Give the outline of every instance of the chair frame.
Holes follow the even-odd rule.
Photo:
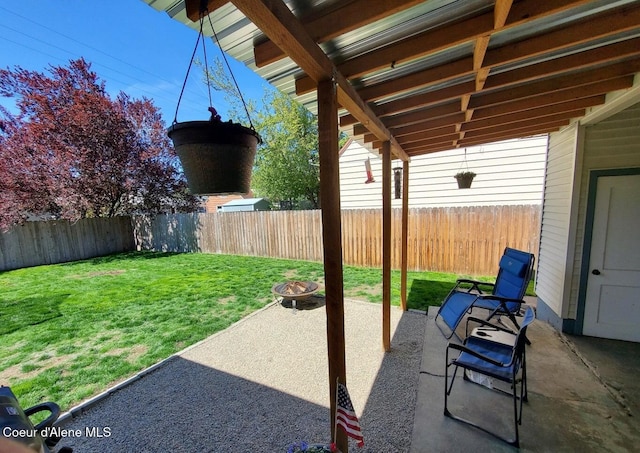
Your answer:
[[[499,269],[496,279],[496,283],[486,282],[470,279],[457,279],[456,284],[453,289],[449,292],[439,309],[436,315],[436,324],[443,335],[446,339],[450,339],[454,334],[461,340],[463,340],[456,333],[456,329],[464,317],[464,314],[470,314],[474,308],[479,308],[491,311],[486,321],[498,316],[506,315],[518,330],[519,328],[515,315],[521,312],[521,307],[524,302],[523,299],[532,276],[535,262],[535,258],[533,254],[506,247],[502,256],[506,256],[510,253],[517,253],[523,256],[528,255],[528,260],[522,286],[515,298],[505,297],[495,294],[496,289],[503,273],[503,269]],[[453,327],[447,325],[450,329],[450,333],[446,333],[443,328],[437,321],[438,316],[442,317],[441,313],[449,299],[456,293],[470,294],[475,296],[468,305]],[[516,304],[517,309],[510,309],[508,304]],[[487,289],[482,287],[487,287],[491,289],[491,293],[486,293]],[[472,285],[468,287],[461,288],[461,285]]]
[[[519,431],[518,427],[522,422],[522,410],[523,402],[528,400],[525,344],[527,326],[536,318],[532,308],[528,306],[522,325],[515,334],[511,330],[501,327],[478,318],[468,318],[467,325],[471,321],[490,328],[510,333],[516,336],[513,346],[474,336],[468,336],[462,344],[450,342],[447,347],[445,361],[445,380],[444,415],[451,418],[474,427],[495,437],[509,444],[519,448]],[[492,389],[503,394],[509,395],[513,398],[514,438],[509,438],[502,436],[486,427],[464,418],[453,414],[448,407],[448,399],[452,391],[457,372],[459,367],[511,384],[512,393],[496,388]],[[488,347],[504,360],[497,360],[480,352]],[[459,351],[458,356],[450,360],[450,351]],[[449,382],[449,370],[451,366],[455,367],[454,371]],[[479,385],[467,378],[465,373],[463,380]],[[469,356],[474,357],[476,361],[468,361]],[[519,382],[520,386],[519,395],[517,388]]]

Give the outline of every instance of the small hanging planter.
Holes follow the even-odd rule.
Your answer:
[[[252,128],[231,121],[223,122],[211,104],[211,91],[203,32],[204,17],[209,15],[206,6],[200,12],[200,30],[180,95],[173,124],[167,131],[182,165],[190,191],[196,195],[231,194],[245,194],[250,192],[251,176],[258,144],[262,142],[260,137],[253,127],[246,104],[236,82],[236,86]],[[177,119],[179,106],[200,39],[202,39],[209,99],[211,116],[209,121],[191,121],[179,123]],[[210,16],[209,21],[215,37],[219,45]],[[227,66],[231,70],[225,55],[222,53]]]
[[[465,169],[464,170],[460,169],[460,170],[454,177],[457,181],[459,189],[466,189],[470,188],[473,180],[476,175],[475,173],[469,170],[467,162],[467,150],[465,147],[464,154],[463,165]]]
[[[253,130],[234,122],[222,122],[216,115],[212,115],[212,119],[208,121],[192,121],[173,124],[168,130],[168,134],[172,141],[182,164],[190,191],[194,194],[202,195],[221,194],[246,193],[250,192],[251,175],[257,148],[260,141],[259,135]]]
[[[460,189],[470,188],[473,180],[476,175],[474,172],[466,171],[457,173],[454,177],[457,181],[459,190]]]

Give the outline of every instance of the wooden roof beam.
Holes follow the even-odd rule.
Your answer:
[[[368,86],[358,90],[359,95],[366,101],[372,101],[409,90],[427,86],[435,82],[442,82],[470,75],[473,73],[473,57],[466,57],[453,62],[419,71],[389,81]],[[300,80],[296,81],[296,93],[298,95],[313,91],[316,86],[311,86],[304,90],[299,92],[298,88]]]
[[[390,141],[392,150],[396,157],[402,160],[408,160],[409,158],[386,127],[370,108],[359,96],[356,91],[342,74],[340,74],[334,65],[309,35],[302,24],[295,17],[283,1],[279,0],[233,0],[234,5],[250,20],[282,49],[307,74],[317,82],[324,80],[332,79],[336,82],[338,103],[352,114],[382,141]]]
[[[534,96],[529,97],[499,104],[490,104],[484,105],[479,101],[475,106],[476,112],[475,119],[487,118],[504,114],[523,111],[543,106],[550,106],[557,103],[574,101],[587,98],[591,99],[595,97],[599,99],[607,93],[618,90],[630,88],[633,84],[634,76],[626,76],[597,82],[590,84],[551,93],[540,93]]]
[[[513,0],[497,0],[494,7],[494,29],[499,29],[503,27],[506,22],[512,6]]]
[[[605,14],[601,14],[579,22],[567,25],[559,29],[518,42],[517,45],[510,43],[499,48],[488,51],[484,63],[487,68],[518,61],[538,55],[546,54],[552,51],[567,48],[623,32],[636,29],[640,24],[640,4],[634,7],[620,8]]]
[[[409,125],[413,123],[423,122],[430,119],[424,115],[429,109],[421,109],[419,110],[415,110],[407,113],[391,116],[385,119],[385,124],[390,128],[397,128]],[[458,96],[451,95],[442,100],[449,100],[458,98]],[[460,105],[458,101],[458,112],[460,112]],[[475,82],[468,82],[472,84]],[[461,117],[464,118],[464,115]]]
[[[560,108],[564,104],[569,104],[569,110],[586,108],[604,103],[606,93],[613,91],[630,88],[633,84],[633,77],[631,75],[597,82],[551,93],[539,93],[533,96],[494,105],[476,102],[474,120],[480,120],[500,116],[508,116],[540,108]],[[410,118],[416,121],[408,125],[390,128],[393,134],[399,141],[403,135],[434,129],[466,120],[463,112],[459,112],[459,105],[456,101],[442,106],[427,108],[414,113]],[[362,125],[355,125],[353,129],[355,135],[362,135],[367,131]],[[558,107],[553,106],[558,103]]]
[[[415,142],[409,143],[405,145],[408,153],[413,149],[415,149],[442,143],[449,142],[449,143],[457,141],[459,138],[459,133],[455,132],[455,133],[439,136]]]
[[[425,0],[390,0],[380,1],[360,0],[353,0],[345,2],[335,2],[313,12],[309,15],[299,18],[310,36],[318,43],[325,42],[335,37],[381,19],[387,16],[412,7]],[[279,60],[286,56],[278,46],[271,39],[255,44],[254,51],[256,67],[262,67]]]
[[[509,87],[504,89],[485,92],[472,96],[469,108],[476,108],[480,105],[498,104],[504,102],[508,102],[517,98],[523,98],[544,93],[550,93],[566,89],[570,89],[584,85],[588,85],[600,81],[631,75],[640,71],[640,58],[593,69],[593,70],[559,76],[538,81]]]
[[[455,45],[465,43],[494,32],[495,17],[494,12],[489,12],[482,15],[421,33],[346,61],[337,66],[340,72],[348,78],[361,76],[374,71],[390,66],[392,62],[398,64],[416,59],[451,47]],[[589,0],[547,0],[543,3],[536,0],[524,0],[512,6],[506,24],[502,29],[519,25],[587,3]],[[303,77],[296,81],[296,85],[308,86],[308,81]]]
[[[547,134],[555,132],[568,125],[566,122],[558,125],[547,125],[544,129],[533,131],[514,131],[510,131],[499,137],[488,140],[485,138],[479,138],[465,139],[461,141],[461,146],[468,147],[482,145],[492,142],[512,139],[516,139],[538,135]]]
[[[525,127],[532,126],[541,125],[549,123],[554,123],[572,119],[584,115],[585,111],[584,109],[549,115],[545,115],[511,121],[507,123],[479,124],[465,128],[464,132],[468,134],[491,134],[505,129],[503,125],[508,124],[510,128],[521,129]]]
[[[458,98],[466,94],[472,94],[475,90],[475,81],[468,81],[441,89],[414,96],[397,102],[402,104],[401,110],[394,101],[378,106],[371,107],[374,112],[384,112],[384,114],[378,113],[378,116],[389,115],[385,120],[386,127],[393,127],[397,126],[397,121],[405,122],[405,119],[399,120],[397,118],[406,118],[416,116],[414,112],[404,113],[397,113],[400,112],[435,105]],[[341,125],[349,125],[355,123],[356,118],[353,116],[346,115],[340,118]],[[458,102],[456,111],[460,111],[460,103]],[[415,121],[422,119],[418,116]]]
[[[436,129],[463,121],[464,121],[464,113],[459,111],[455,115],[431,119],[427,117],[421,122],[395,128],[392,129],[394,135],[399,139],[403,136]]]
[[[516,81],[524,82],[530,80],[534,80],[559,74],[573,70],[585,69],[591,66],[609,63],[619,60],[640,55],[640,38],[634,38],[581,52],[530,65],[520,68],[493,75],[488,79],[484,87],[486,89],[498,88],[512,84]]]
[[[475,82],[471,81],[426,93],[422,95],[414,97],[412,102],[417,106],[424,105],[433,105],[470,95],[472,95],[470,100],[464,107],[471,109],[508,102],[514,99],[521,98],[573,88],[582,85],[589,85],[603,80],[612,79],[640,72],[640,58],[633,60],[624,61],[605,66],[598,66],[592,70],[558,76],[514,86],[509,85],[498,90],[486,91],[475,93]],[[386,117],[383,121],[388,128],[395,128],[424,120],[427,109],[422,109]],[[376,112],[378,108],[374,107],[372,111]],[[459,110],[463,107],[459,105]]]
[[[443,103],[434,107],[430,107],[429,116],[432,117],[437,117],[451,114],[459,112],[459,103],[455,102],[449,102],[447,103]],[[340,117],[340,126],[345,127],[353,125],[357,123],[357,119],[348,113]],[[415,104],[422,105],[420,99],[416,102],[409,100],[403,109],[391,112],[394,114],[402,113],[403,111],[415,109]],[[386,107],[373,105],[370,104],[373,111],[380,109],[386,110]],[[426,94],[426,100],[428,100],[428,94]],[[429,105],[428,101],[426,105]],[[379,117],[383,115],[378,115]]]
[[[479,103],[473,108],[477,112],[474,116],[474,122],[503,115],[506,124],[510,116],[517,118],[521,115],[527,116],[527,111],[544,116],[560,113],[565,110],[565,106],[556,103],[566,103],[566,111],[577,110],[604,103],[604,93],[616,90],[630,88],[633,84],[633,76],[629,75],[608,80],[595,82],[577,87],[554,92],[541,92],[528,98],[492,105],[484,105]],[[406,126],[401,126],[391,129],[398,141],[402,144],[404,135],[421,131],[427,131],[453,124],[463,123],[468,121],[464,112],[460,112],[452,116],[444,116],[438,119],[430,120],[428,115],[420,111],[412,113],[412,118],[416,122]],[[360,126],[356,125],[353,132],[360,132]],[[465,131],[465,127],[460,127],[461,132]],[[417,121],[417,118],[422,118],[422,121]]]
[[[403,144],[403,148],[409,143],[416,142],[446,135],[452,134],[456,132],[454,125],[446,125],[438,128],[428,129],[417,132],[411,134],[407,134],[401,137],[397,137],[398,141]]]
[[[640,37],[607,45],[576,54],[566,56],[490,76],[484,85],[484,90],[509,86],[514,84],[556,75],[573,70],[577,70],[633,56],[640,55]],[[421,105],[428,105],[429,101],[435,98],[435,91],[426,94],[413,97],[407,100],[402,99],[386,103],[380,106],[372,106],[373,110],[378,116],[382,116],[403,111]],[[344,116],[340,120],[342,126],[355,123],[354,117]],[[447,69],[441,67],[430,69],[435,74],[443,74]],[[383,88],[380,86],[385,84],[385,88],[391,88],[390,84],[386,83],[367,88]],[[383,92],[379,89],[378,94],[390,95],[395,93],[389,90]],[[458,60],[460,63],[469,64],[471,59]],[[461,72],[458,76],[471,74],[471,67],[469,71]],[[452,68],[458,67],[459,63],[455,61],[455,65],[444,65]]]
[[[457,133],[453,125],[446,126],[419,133],[404,136],[398,141],[402,143],[403,149],[416,143],[435,139],[435,138],[449,136]],[[375,139],[372,143],[376,143]]]
[[[498,125],[503,126],[509,124],[509,125],[518,123],[522,121],[537,121],[541,119],[546,120],[551,117],[558,119],[575,118],[585,114],[585,109],[579,109],[555,112],[549,107],[542,107],[529,111],[525,111],[512,114],[498,116],[481,120],[473,120],[463,124],[462,129],[465,132],[490,128]],[[400,143],[404,143],[403,139]]]
[[[475,91],[478,92],[482,90],[492,68],[485,67],[484,61],[491,37],[491,34],[476,37],[473,56],[473,69],[475,73]],[[513,0],[497,0],[494,6],[494,32],[500,29],[504,26],[513,2]],[[463,95],[461,99],[461,109],[465,114],[465,121],[468,122],[472,118],[474,110],[468,108],[470,95]],[[462,127],[462,123],[457,123],[456,130],[460,132],[459,141],[464,138],[465,133]]]
[[[485,108],[478,109],[473,121],[482,121],[497,117],[505,119],[522,116],[526,117],[529,113],[536,114],[549,112],[554,113],[579,109],[584,109],[598,105],[604,104],[606,100],[606,94],[585,95],[588,97],[580,98],[574,98],[570,96],[570,90],[565,90],[558,93],[554,93],[555,103],[548,104],[545,100],[546,94],[522,100],[516,100],[509,103],[505,103]],[[557,98],[558,94],[568,95],[568,100]],[[583,93],[583,86],[573,91],[575,93]]]
[[[429,117],[422,114],[418,115],[419,119],[415,122],[408,125],[401,125],[395,128],[391,128],[391,131],[398,140],[401,136],[427,130],[434,129],[449,125],[453,123],[464,121],[464,113],[459,111],[459,107],[454,115],[431,119]],[[366,128],[359,124],[354,126],[353,131],[355,135],[361,135],[366,133]]]
[[[475,131],[467,132],[465,138],[469,140],[481,139],[486,142],[490,142],[502,140],[505,135],[508,136],[513,133],[517,132],[520,137],[538,134],[540,132],[565,126],[570,124],[570,119],[561,119],[563,120],[551,121],[547,123],[533,124],[525,124],[521,127],[516,127],[510,128],[506,131],[502,128],[497,128],[489,130]]]
[[[498,134],[461,139],[455,146],[451,143],[442,143],[413,149],[407,151],[410,156],[414,156],[453,149],[457,147],[461,147],[479,145],[491,142],[512,139],[548,133],[559,130],[560,128],[569,124],[569,120],[556,124],[552,123],[546,124],[533,128],[518,129],[508,130]]]
[[[529,97],[535,97],[546,106],[559,97],[548,97],[557,92],[568,90],[567,97],[560,96],[561,101],[582,98],[604,93],[603,88],[622,89],[632,84],[633,74],[640,71],[640,59],[636,59],[594,69],[596,70],[566,75],[492,91],[478,93],[472,96],[468,103],[467,108],[471,110],[475,110],[510,102],[514,99],[525,99]],[[393,130],[409,125],[426,121],[429,117],[430,109],[427,108],[387,117],[384,121],[386,126]],[[446,89],[430,93],[433,105],[440,102],[458,98],[455,87],[450,87]],[[474,81],[459,85],[460,95],[473,93]],[[464,115],[458,122],[465,122],[470,120]],[[609,80],[617,80],[613,83],[605,83]],[[546,100],[539,96],[547,96]],[[354,131],[358,129],[355,125]]]

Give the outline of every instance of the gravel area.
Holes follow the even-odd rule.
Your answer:
[[[328,442],[330,437],[329,396],[325,308],[322,298],[314,297],[300,304],[295,311],[285,304],[274,303],[225,330],[183,351],[145,375],[81,410],[74,410],[75,417],[67,417],[61,426],[69,434],[58,445],[72,447],[77,453],[94,452],[286,452],[289,444],[303,440],[310,442]],[[347,386],[363,430],[366,447],[359,449],[351,440],[350,451],[379,453],[390,452],[408,452],[410,448],[425,327],[428,318],[423,314],[391,308],[392,351],[386,354],[382,351],[381,328],[382,311],[380,305],[346,300],[345,307]]]

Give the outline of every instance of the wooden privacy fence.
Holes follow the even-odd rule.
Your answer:
[[[272,257],[317,261],[323,260],[322,241],[321,210],[307,211],[274,211],[163,215],[154,218],[138,217],[133,219],[137,248],[167,251],[216,253]],[[410,209],[408,229],[408,269],[413,270],[426,270],[475,275],[495,275],[505,246],[533,252],[537,256],[540,226],[540,205],[521,206],[459,207]],[[343,256],[345,264],[370,267],[382,267],[382,212],[378,209],[371,210],[342,210]],[[392,267],[400,268],[401,232],[401,210],[392,210]]]
[[[129,217],[117,217],[113,218],[97,218],[83,219],[73,223],[65,221],[45,221],[27,222],[23,225],[14,227],[8,232],[0,234],[0,271],[39,265],[73,261],[111,254],[119,252],[135,250],[135,246],[131,220]]]

